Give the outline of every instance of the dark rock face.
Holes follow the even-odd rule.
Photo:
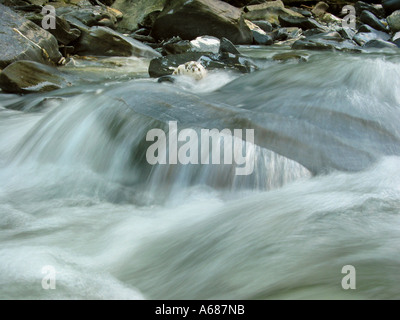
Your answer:
[[[7,7],[0,5],[0,44],[1,48],[0,55],[0,69],[4,68],[13,62],[20,60],[30,60],[50,64],[57,64],[62,57],[58,49],[58,44],[56,38],[49,33],[32,22],[20,16]]]
[[[385,17],[385,12],[382,5],[375,5],[367,3],[362,1],[358,1],[354,6],[355,7],[357,16],[360,16],[363,11],[366,10],[370,12],[376,16],[377,18],[381,19]]]
[[[400,0],[383,0],[382,3],[382,5],[387,15],[388,15],[397,10],[400,10]]]
[[[14,93],[22,93],[45,92],[65,87],[69,85],[68,80],[55,68],[35,62],[22,60],[13,63],[3,70],[0,75],[0,86],[3,91]]]
[[[219,38],[225,37],[236,44],[252,44],[252,33],[245,23],[240,10],[226,3],[216,0],[195,0],[191,1],[179,0],[175,0],[168,3],[155,22],[151,34],[155,39],[160,40],[167,39],[175,36],[179,36],[185,40],[192,40],[199,36],[207,35]]]
[[[140,57],[154,58],[160,56],[160,54],[150,47],[138,41],[123,35],[107,27],[91,27],[88,32],[83,32],[78,42],[75,47],[77,53],[83,55],[112,56],[130,56],[134,55]]]
[[[375,15],[368,11],[364,10],[361,14],[360,17],[360,21],[368,25],[377,30],[386,32],[387,30],[386,26],[375,16]]]

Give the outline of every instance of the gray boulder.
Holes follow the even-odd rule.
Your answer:
[[[81,55],[111,56],[133,56],[151,58],[159,57],[161,54],[150,47],[134,39],[125,36],[107,27],[96,27],[98,26],[89,28],[89,32],[82,32],[82,35],[75,47],[75,52]]]
[[[151,34],[156,39],[161,40],[170,38],[174,36],[179,36],[185,40],[192,40],[199,36],[207,35],[219,38],[225,37],[236,44],[252,44],[252,33],[245,23],[241,14],[241,10],[226,3],[218,0],[193,0],[189,1],[183,0],[168,1],[168,3],[155,22]]]
[[[55,68],[37,62],[21,60],[13,63],[4,69],[0,74],[0,87],[4,92],[18,93],[22,93],[45,92],[50,91],[68,86],[70,84],[67,78]]]
[[[61,58],[61,54],[58,50],[58,44],[56,38],[48,32],[38,26],[34,23],[22,17],[7,7],[0,5],[0,45],[2,49],[0,52],[0,69],[4,68],[13,62],[20,60],[30,60],[48,64],[57,64]]]
[[[379,39],[373,39],[375,40],[371,40],[364,44],[363,48],[372,48],[383,49],[387,48],[392,49],[397,49],[397,45],[393,43]]]
[[[387,17],[387,21],[391,30],[394,32],[396,32],[400,31],[400,10],[398,10],[394,12],[389,16]]]

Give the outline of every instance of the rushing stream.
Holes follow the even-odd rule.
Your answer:
[[[224,71],[216,72],[198,82],[183,78],[172,84],[160,83],[146,77],[146,62],[127,60],[132,77],[127,77],[122,66],[107,80],[85,81],[78,86],[43,94],[19,96],[0,93],[0,298],[55,299],[249,299],[290,298],[400,298],[400,56],[391,52],[362,54],[303,52],[309,61],[280,63],[267,58],[286,49],[242,48],[243,52],[253,57],[261,70],[245,76]],[[168,121],[177,121],[179,129],[254,129],[254,144],[246,143],[242,150],[246,159],[255,164],[252,175],[235,175],[236,164],[161,164],[152,166],[146,162],[146,150],[152,142],[146,141],[146,134],[153,128],[168,130]],[[357,290],[344,290],[341,285],[344,265],[355,266]],[[52,266],[56,271],[56,290],[43,290],[43,266]],[[96,67],[87,66],[89,77],[96,78]],[[85,65],[74,68],[71,72],[85,73]]]

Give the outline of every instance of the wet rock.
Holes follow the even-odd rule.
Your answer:
[[[386,14],[389,15],[393,12],[397,10],[400,10],[400,0],[383,0],[382,3],[382,5],[384,9]]]
[[[272,24],[267,21],[261,20],[257,21],[251,21],[260,28],[267,33],[272,31],[273,29]]]
[[[0,52],[0,69],[4,68],[8,65],[18,60],[30,60],[48,64],[57,64],[62,57],[60,52],[58,50],[58,44],[55,37],[34,23],[17,14],[7,7],[0,5],[0,45],[2,49]]]
[[[371,40],[364,44],[363,47],[366,48],[377,48],[381,49],[388,48],[394,49],[393,48],[397,49],[397,45],[390,42],[379,39],[374,39],[376,40]]]
[[[156,42],[155,39],[150,36],[141,35],[137,34],[133,34],[132,37],[133,38],[136,40],[143,42],[151,43],[155,43]]]
[[[163,55],[176,54],[180,54],[185,53],[191,51],[192,47],[190,41],[188,40],[183,40],[179,37],[175,37],[163,43],[162,49],[162,53]]]
[[[167,1],[168,0],[116,0],[112,6],[112,8],[117,9],[125,14],[122,19],[118,24],[118,30],[129,33],[139,28],[140,24],[142,26],[150,27],[155,23],[155,19],[158,15],[163,9]]]
[[[107,27],[96,27],[89,28],[89,32],[83,32],[78,42],[75,47],[77,53],[81,55],[111,56],[133,56],[152,58],[160,56],[160,54],[148,46],[138,41],[123,35]]]
[[[334,25],[341,26],[342,24],[342,19],[341,19],[330,13],[325,13],[319,20],[323,23],[330,25]]]
[[[340,28],[336,31],[345,39],[352,40],[356,33],[355,30],[351,29],[347,27],[342,27],[344,28]]]
[[[50,91],[68,86],[70,84],[66,77],[60,72],[56,68],[41,64],[37,62],[21,60],[13,63],[3,70],[0,75],[0,86],[2,90],[6,92],[17,93],[45,92]]]
[[[56,17],[56,28],[47,30],[49,32],[57,39],[58,43],[63,45],[67,45],[79,38],[81,34],[80,30],[76,28],[71,28],[70,24],[62,17]],[[32,14],[25,17],[40,27],[44,16],[37,14]]]
[[[357,43],[362,46],[363,45],[367,42],[371,40],[381,39],[382,40],[386,41],[390,39],[390,35],[384,32],[376,30],[366,25],[362,25],[359,29],[357,33],[353,38],[353,40]]]
[[[313,19],[302,17],[304,18],[298,17],[289,17],[279,16],[279,20],[282,27],[296,27],[300,28],[304,30],[304,29],[323,28],[321,27],[323,26]]]
[[[354,42],[349,40],[345,40],[341,39],[339,34],[336,32],[331,32],[333,33],[320,34],[304,39],[297,40],[292,46],[292,49],[297,49],[320,50],[333,50],[351,52],[359,52],[360,50]]]
[[[254,43],[260,45],[270,45],[274,42],[273,41],[272,37],[266,34],[266,32],[256,25],[250,21],[249,20],[245,20],[246,23],[252,32],[253,34]]]
[[[397,32],[400,31],[400,10],[398,10],[394,12],[389,16],[387,17],[387,21],[390,28],[393,32]]]
[[[400,47],[400,32],[398,32],[392,37],[391,41],[399,47]]]
[[[167,39],[175,36],[179,36],[185,40],[192,40],[199,36],[207,35],[219,38],[225,37],[236,44],[252,44],[252,33],[245,23],[240,10],[226,3],[212,0],[193,0],[189,1],[183,0],[168,1],[168,3],[155,22],[151,34],[155,39],[160,40]]]
[[[320,17],[324,16],[324,15],[327,11],[329,7],[329,5],[327,3],[323,2],[318,2],[315,7],[311,11],[314,16],[316,17]]]
[[[240,55],[240,53],[232,42],[227,39],[223,37],[220,42],[220,53],[230,53],[236,55]]]
[[[362,1],[358,1],[354,6],[356,10],[356,15],[359,16],[360,16],[363,11],[366,10],[370,12],[376,16],[377,18],[381,19],[385,17],[385,12],[382,5],[372,4],[366,3]]]
[[[272,59],[276,61],[286,62],[287,61],[294,60],[300,62],[305,62],[308,60],[308,56],[300,54],[293,52],[287,52],[283,53],[280,53],[273,56]]]
[[[226,52],[219,54],[215,54],[196,52],[183,53],[185,54],[169,55],[151,60],[149,67],[149,73],[150,77],[156,77],[156,78],[164,76],[171,75],[177,66],[184,64],[189,61],[196,61],[201,63],[207,70],[220,69],[226,69],[235,70],[243,73],[250,72],[256,69],[256,68],[249,59],[240,55],[236,55]]]
[[[360,17],[360,21],[367,25],[368,25],[375,29],[379,31],[383,31],[383,32],[387,31],[387,28],[386,27],[375,15],[368,11],[364,10],[361,14]]]

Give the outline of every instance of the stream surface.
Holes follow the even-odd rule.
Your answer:
[[[0,93],[0,299],[400,299],[400,56],[390,51],[358,54],[300,51],[309,61],[280,63],[270,59],[274,54],[286,52],[286,48],[272,47],[267,49],[242,47],[242,52],[252,57],[261,69],[251,74],[241,75],[226,71],[210,72],[207,78],[199,81],[181,78],[175,84],[159,83],[146,75],[148,61],[130,58],[107,60],[109,64],[94,61],[78,62],[64,70],[84,79],[78,85],[44,94],[34,94],[22,96]],[[159,128],[168,132],[169,121],[177,121],[178,129],[254,129],[254,144],[248,142],[242,150],[246,160],[255,164],[251,175],[235,175],[238,164],[147,164],[146,151],[152,143],[145,139],[150,129]],[[342,267],[350,264],[356,268],[356,290],[342,289]],[[50,265],[56,273],[56,290],[42,289],[43,269]]]

